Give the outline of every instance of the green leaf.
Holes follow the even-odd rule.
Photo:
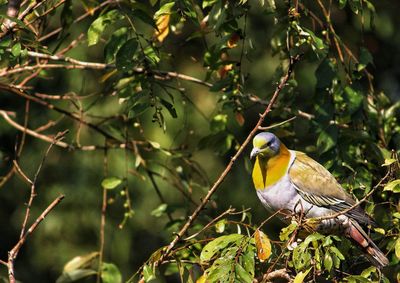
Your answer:
[[[374,266],[370,266],[370,267],[362,271],[361,276],[363,277],[368,278],[372,275],[371,274],[376,272],[377,270],[378,269]]]
[[[347,2],[347,0],[339,0],[339,8],[342,9],[346,6]]]
[[[396,162],[396,159],[390,158],[389,159],[385,159],[385,160],[384,164],[380,165],[383,167],[384,166],[389,166],[395,162]]]
[[[150,108],[150,104],[148,102],[145,102],[141,103],[137,103],[133,105],[133,106],[129,108],[128,117],[130,119],[134,118],[140,115]]]
[[[359,11],[362,10],[362,5],[361,0],[348,0],[348,5],[349,3],[350,9],[354,12],[352,13],[358,14]]]
[[[304,240],[304,245],[307,246],[311,243],[311,242],[320,240],[324,238],[324,236],[318,233],[314,233],[310,235]]]
[[[146,24],[150,25],[151,26],[156,29],[157,29],[157,26],[153,18],[145,11],[141,9],[135,8],[134,7],[133,11],[129,9],[125,9],[125,10],[130,18],[133,20],[135,19],[139,19]]]
[[[203,9],[214,5],[218,0],[203,0],[202,5],[202,7]]]
[[[242,258],[243,262],[243,264],[242,264],[244,268],[250,275],[254,277],[255,273],[255,265],[254,250],[254,246],[250,245],[248,245],[248,249],[247,250],[241,258]]]
[[[119,49],[128,39],[128,29],[125,27],[123,27],[119,29],[115,31],[114,31],[109,41],[108,42],[105,47],[104,52],[105,59],[107,63],[113,62],[117,53]]]
[[[133,69],[136,65],[134,59],[138,46],[138,42],[136,38],[132,38],[125,42],[122,46],[118,51],[116,55],[116,66],[118,70],[125,72],[132,71]]]
[[[98,274],[97,273],[97,271],[90,269],[76,269],[71,271],[65,272],[63,272],[61,276],[56,280],[56,283],[66,283],[75,282],[84,278]]]
[[[145,282],[149,282],[150,281],[156,279],[156,276],[154,271],[153,268],[146,264],[145,266],[144,264],[143,271],[143,275]]]
[[[217,238],[205,245],[201,252],[200,256],[200,260],[203,264],[204,263],[208,261],[216,254],[221,250],[228,246],[230,244],[242,239],[244,235],[236,234],[231,234],[229,235],[225,235]]]
[[[175,1],[173,1],[171,2],[166,3],[162,6],[161,6],[159,10],[155,13],[154,18],[158,18],[160,16],[164,14],[168,14],[170,13],[172,8],[175,4]]]
[[[361,71],[361,70],[365,69],[368,64],[372,64],[373,62],[373,58],[369,51],[365,48],[362,47],[360,51],[359,62],[359,63],[357,66],[357,71]]]
[[[102,264],[102,268],[101,275],[102,283],[118,283],[122,282],[122,277],[120,272],[116,265],[111,263],[107,263],[103,262]]]
[[[18,42],[12,46],[11,51],[12,55],[16,57],[18,57],[21,53],[21,44]]]
[[[304,30],[308,33],[312,40],[311,42],[311,46],[313,50],[317,55],[322,57],[326,55],[327,51],[327,46],[323,40],[317,36],[316,36],[314,32],[308,29],[304,28]]]
[[[398,238],[397,239],[395,245],[395,254],[398,259],[400,259],[400,237]]]
[[[341,252],[334,246],[331,246],[330,249],[330,251],[336,255],[340,260],[344,260],[345,258]]]
[[[77,269],[83,269],[86,267],[90,266],[91,263],[98,257],[99,253],[97,252],[93,252],[82,256],[77,256],[73,258],[64,265],[63,272],[70,272]]]
[[[164,203],[160,205],[155,209],[151,212],[151,215],[156,217],[160,217],[166,212],[168,205]]]
[[[306,272],[302,272],[298,273],[294,279],[293,283],[303,283],[304,280],[312,268],[309,268]]]
[[[288,240],[290,235],[295,231],[297,227],[297,223],[296,222],[292,222],[291,224],[281,230],[279,237],[281,241],[285,241]]]
[[[214,116],[210,123],[210,129],[212,133],[217,133],[225,130],[227,125],[228,117],[226,114],[219,114],[215,116]]]
[[[393,181],[392,181],[386,184],[383,190],[384,191],[391,191],[395,193],[400,193],[400,179],[398,179]]]
[[[216,232],[219,233],[223,233],[225,230],[226,219],[221,219],[223,220],[218,221],[215,225]]]
[[[329,87],[331,86],[333,78],[336,76],[336,67],[334,63],[330,60],[328,59],[324,59],[318,67],[315,72],[315,74],[317,81],[317,89],[324,90]]]
[[[211,283],[216,282],[229,282],[231,277],[230,278],[230,274],[232,270],[232,265],[234,262],[229,258],[223,257],[225,258],[218,258],[214,263],[206,272],[207,272],[206,281]]]
[[[110,190],[115,188],[122,183],[122,180],[116,177],[111,177],[104,179],[101,184],[104,189],[106,189]]]
[[[329,271],[330,272],[333,266],[333,262],[332,257],[329,252],[326,252],[324,256],[324,265],[325,269]]]
[[[338,132],[338,128],[334,125],[329,125],[328,127],[322,130],[321,131],[317,140],[317,147],[320,154],[327,152],[335,146],[337,142]]]
[[[352,114],[362,107],[363,100],[364,96],[360,92],[355,90],[348,86],[346,86],[343,94],[346,101],[346,106],[349,113],[350,114]]]
[[[108,25],[109,25],[122,18],[123,17],[118,10],[112,10],[97,18],[91,25],[88,30],[87,37],[88,35],[88,46],[94,45],[97,44],[100,39],[102,34]]]
[[[177,118],[178,117],[177,115],[176,108],[175,110],[174,105],[165,100],[161,98],[160,100],[162,105],[165,107],[173,118]]]
[[[253,276],[246,271],[240,264],[236,263],[235,268],[235,270],[236,276],[240,283],[241,282],[248,283],[252,283],[253,281]]]

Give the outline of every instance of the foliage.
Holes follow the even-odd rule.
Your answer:
[[[393,3],[375,3],[366,0],[304,1],[225,1],[221,0],[77,1],[50,0],[25,3],[20,7],[18,20],[7,15],[7,3],[0,1],[3,30],[0,34],[0,153],[1,159],[0,199],[5,205],[0,211],[0,216],[6,228],[0,256],[6,262],[7,253],[18,240],[24,215],[32,224],[58,192],[66,195],[65,200],[46,217],[16,259],[15,276],[22,281],[35,277],[38,281],[76,282],[80,280],[110,282],[252,282],[279,278],[299,282],[322,279],[353,282],[392,281],[399,277],[400,245],[400,164],[398,148],[400,143],[399,98],[390,86],[396,82],[393,70],[386,72],[398,50],[400,35],[392,26],[397,17]],[[334,174],[347,191],[359,199],[368,198],[361,206],[378,221],[379,227],[372,230],[372,237],[389,257],[390,265],[382,274],[362,258],[350,241],[338,235],[324,235],[314,232],[305,233],[302,220],[294,217],[283,227],[267,217],[255,195],[249,193],[251,163],[247,156],[237,160],[227,179],[167,257],[163,258],[165,249],[199,204],[220,172],[259,118],[292,58],[299,55],[301,59],[268,116],[268,123],[288,147],[304,151],[315,158]],[[24,208],[30,193],[18,193],[30,176],[36,189],[30,195],[34,200],[30,212]],[[49,152],[42,172],[35,175],[38,166],[50,141],[56,147]],[[55,134],[69,130],[60,140],[54,141]],[[15,22],[11,30],[4,29],[7,20]],[[3,267],[1,275],[7,277],[7,268]]]

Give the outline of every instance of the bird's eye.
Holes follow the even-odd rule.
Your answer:
[[[272,143],[270,140],[266,145],[268,146],[266,147],[270,147]]]

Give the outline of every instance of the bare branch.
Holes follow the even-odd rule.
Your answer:
[[[29,235],[33,233],[37,227],[54,208],[62,201],[65,196],[64,195],[60,195],[49,205],[35,221],[29,228],[12,249],[8,254],[8,260],[7,264],[8,268],[9,281],[10,283],[14,283],[16,282],[15,278],[14,269],[14,263],[20,249],[26,241]]]
[[[24,127],[14,121],[8,116],[6,111],[0,110],[0,116],[2,116],[8,124],[9,124],[20,131],[27,133],[29,135],[44,141],[51,143],[53,143],[54,139],[48,136],[41,134],[37,133],[37,132]],[[55,145],[65,148],[71,149],[74,147],[72,146],[59,140],[55,141]]]

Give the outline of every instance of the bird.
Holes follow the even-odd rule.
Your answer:
[[[346,192],[331,173],[323,166],[302,152],[288,149],[272,132],[260,132],[253,139],[253,146],[249,159],[255,159],[252,175],[254,185],[258,197],[264,206],[269,210],[286,212],[292,214],[302,214],[305,219],[309,219],[313,229],[324,234],[334,233],[338,234],[343,233],[358,245],[372,264],[379,268],[383,268],[389,263],[388,259],[362,228],[362,226],[376,225],[373,219],[365,213],[352,196]],[[319,221],[312,221],[322,219]]]

